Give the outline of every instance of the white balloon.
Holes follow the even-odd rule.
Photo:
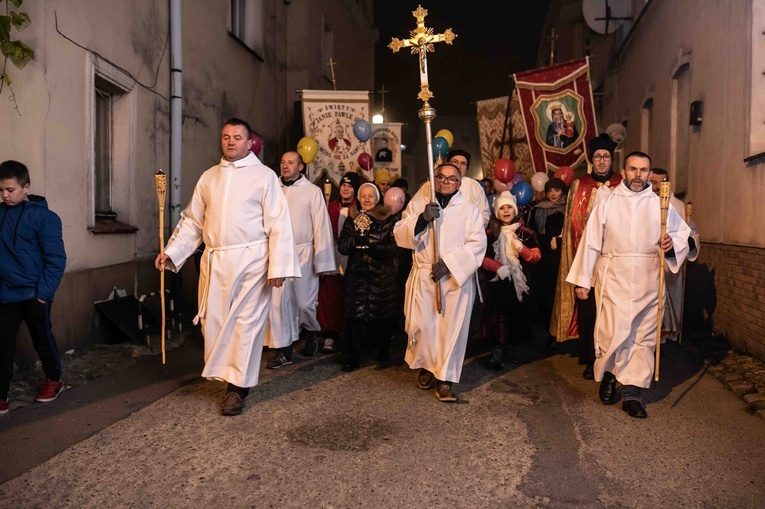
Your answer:
[[[538,192],[543,192],[545,189],[545,185],[549,178],[546,172],[536,172],[531,178],[531,183],[534,190]]]

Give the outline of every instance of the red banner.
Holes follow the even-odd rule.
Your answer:
[[[589,76],[589,66],[587,57],[550,66],[514,74],[515,84],[518,94],[532,160],[535,170],[540,172],[555,171],[561,166],[575,167],[587,159],[587,141],[598,135]]]

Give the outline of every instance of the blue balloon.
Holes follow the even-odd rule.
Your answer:
[[[510,191],[516,198],[516,202],[519,207],[526,205],[532,201],[533,195],[533,188],[528,182],[524,181],[519,181],[513,185]]]
[[[432,148],[434,159],[438,159],[438,157],[445,158],[448,152],[449,148],[448,141],[444,138],[440,136],[433,139],[432,144]]]
[[[371,126],[367,121],[363,119],[359,119],[354,123],[353,128],[354,135],[356,136],[359,141],[364,142],[368,141],[371,135]]]

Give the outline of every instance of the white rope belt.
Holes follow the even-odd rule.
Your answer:
[[[209,291],[212,271],[212,262],[214,253],[220,251],[225,251],[245,248],[262,244],[267,243],[268,239],[261,240],[242,244],[214,247],[206,246],[205,251],[208,252],[207,263],[207,276],[204,288],[200,297],[200,302],[198,312],[192,322],[195,326],[199,321],[200,319],[206,317],[207,303],[207,299]]]

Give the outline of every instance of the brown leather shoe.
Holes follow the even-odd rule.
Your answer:
[[[221,412],[223,416],[232,416],[241,414],[245,405],[244,401],[240,395],[234,392],[230,392],[226,394],[223,404]]]

